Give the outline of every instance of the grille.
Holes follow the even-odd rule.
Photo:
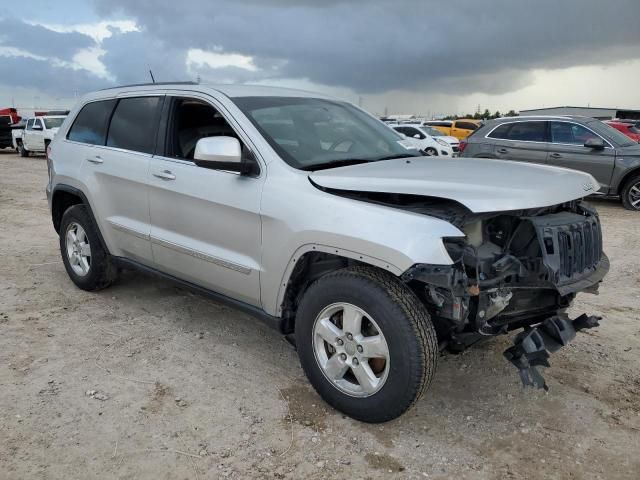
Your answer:
[[[593,217],[588,217],[586,221],[561,227],[557,227],[557,237],[560,281],[571,279],[594,269],[600,261],[602,253],[602,239],[600,226],[598,220]]]

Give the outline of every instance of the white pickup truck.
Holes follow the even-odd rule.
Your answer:
[[[47,146],[52,140],[67,115],[46,115],[27,119],[24,129],[13,129],[12,132],[13,145],[22,157],[27,157],[31,153],[46,153]]]

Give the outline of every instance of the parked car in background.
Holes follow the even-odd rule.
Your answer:
[[[612,121],[605,121],[606,124],[625,134],[627,136],[637,142],[640,142],[640,128],[634,125],[634,123],[611,120]]]
[[[599,194],[609,196],[619,196],[626,209],[640,211],[640,144],[609,125],[593,118],[574,116],[531,116],[523,117],[502,118],[488,121],[471,136],[460,143],[460,155],[466,157],[503,159],[559,166],[587,172],[594,176],[600,185]]]
[[[481,122],[471,119],[459,119],[457,120],[449,120],[427,121],[423,122],[423,125],[431,126],[448,136],[452,136],[461,140],[467,137],[480,127]]]
[[[423,153],[428,156],[443,156],[454,157],[454,152],[452,146],[447,142],[439,138],[429,135],[425,129],[429,127],[423,127],[419,124],[411,124],[403,123],[401,124],[387,124],[392,128],[398,132],[406,136],[409,141],[414,145]]]
[[[48,146],[58,131],[66,116],[60,115],[47,115],[43,116],[33,117],[27,120],[25,127],[15,139],[16,146],[21,156],[26,157],[31,153],[46,153]]]
[[[12,120],[9,115],[0,115],[0,148],[7,148],[12,146],[12,137],[11,128]]]
[[[586,315],[571,320],[565,312],[579,291],[595,292],[609,268],[597,212],[580,199],[599,187],[590,174],[545,166],[474,159],[448,161],[422,156],[393,130],[352,104],[319,94],[265,86],[178,84],[153,84],[108,89],[84,96],[53,140],[47,162],[49,179],[46,190],[54,228],[59,236],[61,259],[70,278],[80,289],[93,291],[109,286],[124,265],[159,274],[263,319],[295,343],[303,370],[321,397],[338,410],[365,422],[384,422],[399,416],[417,402],[432,380],[442,347],[460,351],[481,339],[524,328],[506,354],[525,384],[547,387],[535,366],[547,365],[548,354],[568,342],[578,330],[598,326],[598,318]]]
[[[425,124],[420,122],[421,130],[433,137],[446,142],[450,145],[454,153],[457,154],[459,150],[459,146],[460,140],[455,137],[447,135],[432,126],[424,125]]]

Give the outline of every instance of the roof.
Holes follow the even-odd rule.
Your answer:
[[[506,117],[502,117],[494,119],[487,120],[487,122],[498,122],[508,120],[545,120],[556,119],[565,120],[569,119],[574,120],[595,120],[591,117],[576,115],[520,115],[522,116]]]
[[[564,109],[570,109],[593,110],[613,110],[615,111],[620,110],[629,111],[640,112],[640,110],[630,109],[615,107],[594,107],[586,106],[588,107],[582,106],[555,106],[553,107],[548,107],[529,109],[524,109],[520,110],[529,112],[549,110]]]
[[[150,83],[127,85],[109,88],[98,91],[103,97],[106,92],[111,95],[134,91],[165,90],[170,90],[174,89],[192,91],[202,91],[200,92],[213,91],[219,92],[229,97],[271,96],[292,97],[327,98],[333,98],[320,93],[290,88],[256,85],[224,84],[217,85],[213,84],[200,84],[193,82],[163,82],[161,83]],[[94,96],[94,93],[88,96]]]

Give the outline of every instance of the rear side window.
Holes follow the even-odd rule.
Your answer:
[[[541,121],[537,121],[533,122],[520,122],[503,124],[492,131],[487,137],[492,138],[519,141],[526,141],[547,142],[547,136],[546,132],[547,128],[547,122]]]
[[[108,130],[107,146],[125,149],[145,153],[153,153],[156,136],[160,97],[137,97],[119,99]]]
[[[104,100],[90,103],[84,106],[76,118],[67,136],[69,140],[95,145],[105,145],[108,121],[116,101],[117,100]]]

